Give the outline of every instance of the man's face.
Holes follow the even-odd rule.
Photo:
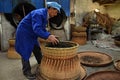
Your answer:
[[[58,12],[58,10],[54,8],[50,8],[50,10],[49,14],[50,18],[56,16]]]

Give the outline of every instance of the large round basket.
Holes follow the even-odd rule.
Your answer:
[[[41,76],[46,80],[76,80],[76,79],[81,77],[81,68],[79,59],[77,55],[78,44],[73,42],[62,42],[60,43],[56,46],[60,45],[60,47],[51,46],[47,45],[43,48],[43,57],[41,62],[41,66],[40,64],[38,71],[39,69],[38,73],[39,71],[40,75]],[[39,77],[39,75],[36,76]],[[61,45],[62,43],[62,47]],[[64,43],[64,47],[63,45]],[[38,80],[40,80],[39,78]]]
[[[111,61],[113,61],[111,56],[106,53],[99,52],[93,51],[86,51],[82,52],[78,52],[78,56],[80,60],[81,64],[88,66],[96,66],[94,67],[101,66],[105,66],[111,63],[113,62]]]

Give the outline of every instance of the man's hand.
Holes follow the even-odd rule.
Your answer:
[[[52,42],[53,46],[54,45],[59,43],[59,41],[54,35],[50,35],[48,38],[49,41]]]

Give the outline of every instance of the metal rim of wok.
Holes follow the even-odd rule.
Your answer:
[[[12,17],[13,21],[15,24],[15,26],[13,27],[17,28],[17,26],[22,19],[23,18],[30,12],[35,9],[36,9],[36,7],[30,3],[26,1],[24,1],[19,3],[13,8],[12,13]],[[20,21],[18,18],[19,17],[16,17],[16,15],[22,18],[21,19]]]
[[[87,77],[83,80],[107,80],[105,79],[109,80],[120,80],[120,72],[116,71],[97,71],[99,72],[95,72],[91,74]],[[113,79],[113,78],[114,78],[115,79]]]
[[[85,65],[85,66],[92,66],[93,67],[105,66],[111,64],[113,61],[111,56],[105,53],[102,53],[102,52],[97,52],[97,51],[84,51],[84,52],[78,52],[78,57],[79,57],[81,64]],[[98,61],[99,61],[99,58],[102,61],[97,63],[97,62],[94,63],[94,62],[91,61],[91,62],[84,60],[80,58],[86,57],[85,56],[91,56],[91,57],[95,57],[96,59],[98,58]],[[95,55],[96,54],[96,55]],[[94,59],[93,59],[94,60]],[[97,61],[97,60],[96,60]]]
[[[49,21],[50,27],[57,30],[63,29],[63,25],[64,25],[67,19],[67,17],[64,10],[61,8],[60,11],[61,12],[57,14],[57,16],[50,18]]]

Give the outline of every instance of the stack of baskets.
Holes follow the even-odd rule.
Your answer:
[[[86,27],[78,26],[71,26],[71,37],[72,35],[71,39],[73,42],[77,42],[79,45],[83,45],[86,44],[87,38]]]

